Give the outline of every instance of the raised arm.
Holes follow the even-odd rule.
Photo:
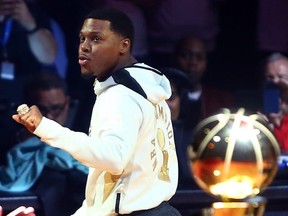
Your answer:
[[[14,8],[11,14],[12,18],[17,21],[26,29],[30,48],[32,52],[39,62],[45,64],[50,64],[54,62],[56,54],[57,46],[56,48],[56,43],[53,36],[51,31],[48,29],[38,25],[37,20],[33,16],[24,0],[18,0],[14,2]],[[12,1],[10,0],[4,0],[7,1]]]

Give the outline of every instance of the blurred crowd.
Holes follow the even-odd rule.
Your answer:
[[[288,51],[288,2],[284,0],[272,1],[265,0],[251,1],[207,0],[97,0],[0,0],[0,57],[1,61],[0,82],[0,138],[1,172],[7,172],[8,161],[6,157],[26,147],[34,154],[41,148],[41,142],[34,137],[27,137],[20,126],[13,123],[11,117],[18,105],[24,102],[30,105],[37,104],[46,116],[73,129],[87,133],[92,107],[96,99],[91,85],[94,81],[81,77],[78,59],[79,30],[84,15],[93,8],[108,6],[122,10],[131,18],[135,30],[133,54],[138,61],[156,67],[166,75],[171,82],[172,96],[167,102],[171,110],[179,163],[179,189],[190,189],[196,187],[188,169],[186,152],[194,128],[200,120],[224,107],[231,108],[243,107],[255,112],[262,112],[271,123],[271,128],[275,133],[283,153],[288,152],[288,61],[287,57]],[[53,212],[47,205],[47,215],[68,215],[79,206],[84,194],[79,194],[83,189],[86,176],[85,167],[81,168],[70,158],[74,172],[68,173],[67,166],[51,164],[51,154],[43,166],[43,172],[39,174],[29,189],[38,191],[43,200],[59,198],[67,195],[65,190],[47,196],[40,184],[51,185],[43,179],[45,175],[63,179],[63,185],[69,181],[71,185],[67,185],[67,190],[73,188],[73,184],[80,186],[70,197],[75,198],[66,212]],[[68,156],[51,150],[54,159],[59,157],[66,160]],[[75,179],[75,174],[82,178],[78,183]],[[27,140],[34,141],[33,150]],[[55,175],[53,168],[58,172],[61,167],[62,172]],[[46,77],[45,73],[54,75]],[[35,161],[35,156],[30,159]]]

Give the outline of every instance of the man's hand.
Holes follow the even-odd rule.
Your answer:
[[[30,107],[28,112],[26,114],[22,115],[16,114],[12,116],[13,119],[20,124],[24,125],[31,133],[33,133],[40,123],[43,117],[43,116],[39,110],[37,106],[34,105]]]
[[[276,127],[280,127],[282,119],[283,119],[283,115],[282,112],[278,112],[280,113],[271,113],[267,116],[269,120],[269,122],[273,124],[273,128],[275,125]]]
[[[30,12],[24,0],[0,0],[0,14],[5,16],[9,16],[21,24],[27,31],[31,30],[36,27],[36,22],[34,18]]]

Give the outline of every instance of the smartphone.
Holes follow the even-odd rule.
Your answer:
[[[280,91],[278,87],[274,85],[268,85],[264,88],[263,95],[263,110],[265,114],[273,113],[277,113],[279,112],[280,100]]]

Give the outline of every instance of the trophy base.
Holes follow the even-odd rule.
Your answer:
[[[202,215],[205,216],[263,216],[264,214],[266,203],[266,199],[262,197],[254,197],[244,201],[236,202],[215,202],[213,203],[211,208],[205,209],[202,211]]]

